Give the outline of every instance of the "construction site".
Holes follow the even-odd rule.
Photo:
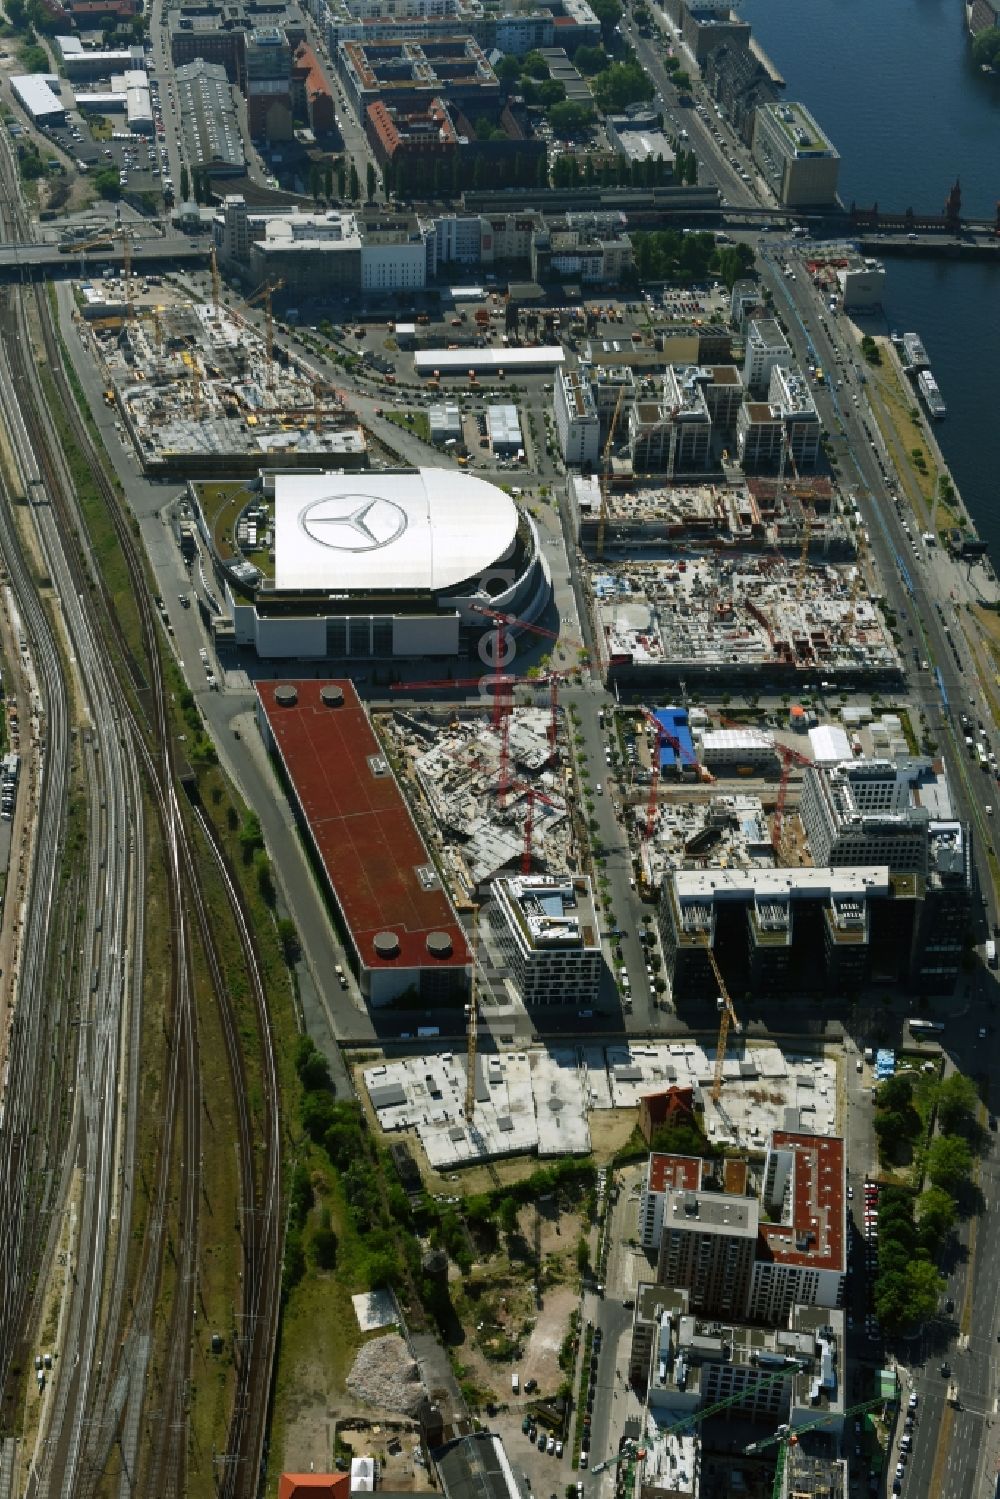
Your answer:
[[[807,559],[817,563],[831,562],[850,563],[855,559],[857,542],[853,521],[853,507],[824,476],[785,482],[778,479],[744,478],[740,469],[734,469],[729,483],[617,483],[613,475],[606,484],[593,477],[573,477],[569,483],[579,545],[600,559],[605,547],[616,553],[623,548],[658,549],[666,545],[685,554],[685,547],[710,548],[720,553],[769,551],[799,558],[805,545]]]
[[[812,681],[847,687],[865,683],[890,685],[902,681],[903,665],[888,625],[868,591],[861,565],[813,564],[805,547],[798,563],[771,551],[734,557],[688,549],[652,560],[611,559],[593,568],[588,578],[595,637],[604,676],[636,685],[731,684],[796,691]]]
[[[278,463],[285,469],[321,462],[352,469],[368,467],[367,436],[345,403],[343,392],[317,379],[274,343],[270,286],[244,304],[264,303],[263,335],[240,312],[222,304],[217,291],[209,303],[193,299],[182,287],[126,275],[75,287],[81,337],[90,341],[105,382],[105,403],[116,408],[145,473],[174,473],[187,477],[257,472],[263,462]]]
[[[525,873],[581,868],[580,839],[566,772],[564,723],[557,703],[547,708],[506,704],[498,698],[500,712],[457,707],[453,710],[411,709],[377,717],[379,732],[395,759],[426,837],[437,851],[447,879],[460,903],[473,901],[501,871],[519,868]]]
[[[504,1156],[535,1153],[543,1157],[588,1153],[592,1147],[588,1118],[593,1111],[638,1109],[644,1097],[685,1089],[704,1110],[704,1129],[710,1141],[750,1149],[763,1149],[770,1132],[798,1118],[811,1134],[837,1134],[837,1064],[832,1056],[786,1053],[775,1046],[743,1043],[725,1045],[726,1024],[721,1059],[715,1042],[690,1038],[680,1042],[534,1047],[523,1051],[475,1052],[474,1098],[469,1098],[467,1053],[443,1051],[366,1066],[362,1074],[368,1101],[384,1133],[414,1132],[432,1169],[442,1171]]]

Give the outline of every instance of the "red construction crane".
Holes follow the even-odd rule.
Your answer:
[[[668,731],[649,709],[642,708],[641,711],[650,722],[656,733],[655,751],[651,771],[650,789],[647,807],[645,837],[647,842],[652,840],[655,830],[658,788],[660,777],[661,745],[666,744],[673,748],[678,757],[688,764],[694,767],[703,781],[713,781],[714,777],[703,767],[691,751],[675,735]]]
[[[556,810],[560,810],[560,805],[539,789],[533,785],[518,783],[511,789],[524,793],[526,797],[526,808],[524,826],[524,845],[522,854],[521,871],[523,875],[530,875],[532,867],[532,839],[535,801],[539,800]]]
[[[807,767],[812,763],[807,757],[796,750],[776,742],[775,750],[782,762],[782,767],[772,828],[772,843],[776,856],[781,860],[783,852],[782,840],[784,813],[792,764]]]
[[[498,655],[503,659],[507,626],[515,626],[555,641],[559,641],[585,649],[582,642],[573,637],[567,639],[558,632],[537,624],[524,621],[514,616],[477,604],[472,604],[471,609],[494,621],[497,627],[498,643]],[[558,728],[558,697],[559,685],[566,675],[546,668],[550,690],[550,723],[548,733],[550,749],[554,757],[557,750]]]
[[[494,689],[493,700],[490,706],[492,724],[500,737],[500,762],[497,788],[499,801],[503,805],[511,787],[509,741],[510,718],[513,706],[511,690],[517,684],[538,685],[528,678],[502,674],[492,674],[482,677],[394,683],[390,690],[394,692],[405,692],[429,690],[443,690],[470,687],[480,687],[485,679]]]

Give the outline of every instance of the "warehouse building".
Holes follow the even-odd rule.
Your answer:
[[[324,874],[334,913],[363,997],[373,1007],[384,1007],[407,994],[433,1003],[462,1002],[471,985],[471,962],[465,935],[351,681],[258,682],[258,723],[265,742],[277,759],[303,830]]]
[[[186,157],[193,167],[204,168],[213,176],[242,176],[245,171],[245,152],[235,104],[224,65],[200,59],[177,68],[175,74],[178,98],[178,111],[184,136]]]
[[[11,75],[10,84],[15,97],[34,124],[46,127],[58,126],[65,123],[66,110],[59,93],[59,78],[55,75],[30,74],[32,75]]]
[[[491,449],[494,455],[502,457],[516,457],[518,453],[523,452],[524,444],[517,407],[512,403],[499,405],[491,405],[487,407],[486,417],[488,437]]]

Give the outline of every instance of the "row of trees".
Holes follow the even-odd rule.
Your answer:
[[[552,184],[558,188],[569,188],[585,185],[598,185],[605,187],[653,188],[669,181],[669,165],[661,158],[648,158],[643,161],[631,160],[623,155],[613,158],[605,158],[596,166],[591,156],[585,157],[582,165],[579,157],[567,154],[557,158],[552,169]]]
[[[980,1131],[977,1121],[978,1096],[973,1082],[962,1074],[955,1073],[934,1083],[922,1078],[923,1108],[935,1110],[939,1132],[930,1140],[923,1165],[928,1186],[916,1200],[904,1188],[886,1188],[880,1193],[878,1272],[874,1290],[875,1310],[887,1332],[900,1332],[933,1316],[945,1285],[936,1263],[958,1218],[960,1201],[967,1190]],[[926,1125],[914,1102],[913,1074],[900,1073],[880,1085],[874,1124],[881,1159],[896,1159],[917,1147]]]

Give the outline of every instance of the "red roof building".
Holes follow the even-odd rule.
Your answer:
[[[363,995],[373,1006],[386,1005],[411,989],[430,1002],[462,998],[470,987],[470,955],[464,931],[420,835],[366,713],[350,681],[257,682],[258,719],[263,737],[280,763],[300,817],[325,874],[340,923],[346,932],[354,969]]]
[[[327,1474],[297,1474],[285,1473],[279,1478],[278,1499],[349,1499],[350,1489],[350,1477],[347,1473]]]
[[[748,1314],[755,1320],[783,1323],[793,1303],[834,1308],[843,1305],[846,1272],[845,1155],[843,1139],[775,1130],[765,1161],[762,1201],[773,1221],[760,1223]]]
[[[302,102],[311,128],[317,136],[329,134],[335,130],[336,122],[332,91],[314,51],[303,41],[298,47],[293,58],[292,73],[293,98]]]

